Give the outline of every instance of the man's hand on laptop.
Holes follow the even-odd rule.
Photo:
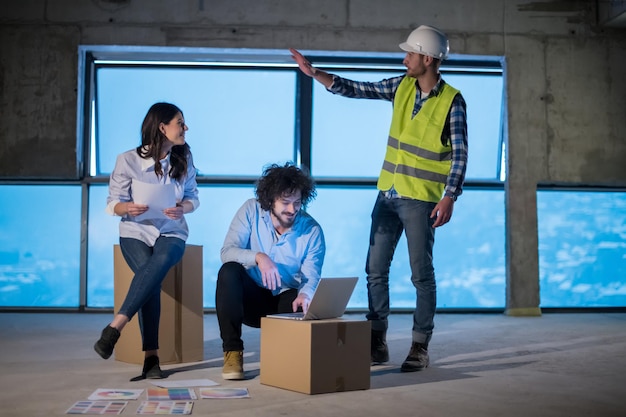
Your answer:
[[[292,304],[293,312],[299,311],[298,310],[298,308],[301,307],[303,312],[306,313],[308,309],[310,303],[310,299],[306,294],[302,293],[300,293],[293,302]]]

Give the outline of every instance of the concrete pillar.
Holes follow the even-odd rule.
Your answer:
[[[546,113],[545,48],[540,38],[512,36],[507,39],[507,45],[511,52],[507,53],[507,80],[508,131],[507,154],[507,179],[505,187],[506,247],[506,261],[507,265],[505,314],[515,316],[541,316],[540,304],[536,193],[536,186],[541,178],[546,178],[548,152],[547,151]]]

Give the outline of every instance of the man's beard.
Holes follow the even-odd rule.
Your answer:
[[[297,216],[297,211],[295,214],[292,218],[291,220],[284,220],[282,213],[278,213],[276,212],[274,207],[272,207],[271,210],[272,215],[276,218],[281,227],[287,229],[292,227],[294,223]]]

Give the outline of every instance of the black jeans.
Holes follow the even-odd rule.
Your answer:
[[[216,309],[222,342],[223,351],[240,351],[244,349],[242,338],[242,323],[251,327],[260,328],[260,318],[270,314],[292,312],[292,304],[297,296],[297,289],[291,289],[284,291],[275,297],[270,290],[258,286],[248,274],[241,264],[234,262],[228,262],[223,264],[218,273],[216,292]]]

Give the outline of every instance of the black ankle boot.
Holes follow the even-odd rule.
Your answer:
[[[114,347],[120,337],[120,333],[117,329],[112,327],[108,324],[102,331],[100,339],[96,342],[94,346],[94,350],[104,359],[108,359],[111,355],[113,353]]]
[[[389,352],[388,347],[386,341],[386,332],[384,331],[372,330],[371,335],[371,362],[376,364],[377,363],[383,363],[389,361]]]
[[[153,355],[145,358],[143,367],[142,376],[145,379],[162,379],[163,375],[159,365],[159,359],[157,355]]]
[[[407,357],[401,366],[401,372],[413,372],[422,370],[429,366],[429,356],[427,350],[427,345],[420,343],[416,342],[412,342],[411,348],[409,353]]]

